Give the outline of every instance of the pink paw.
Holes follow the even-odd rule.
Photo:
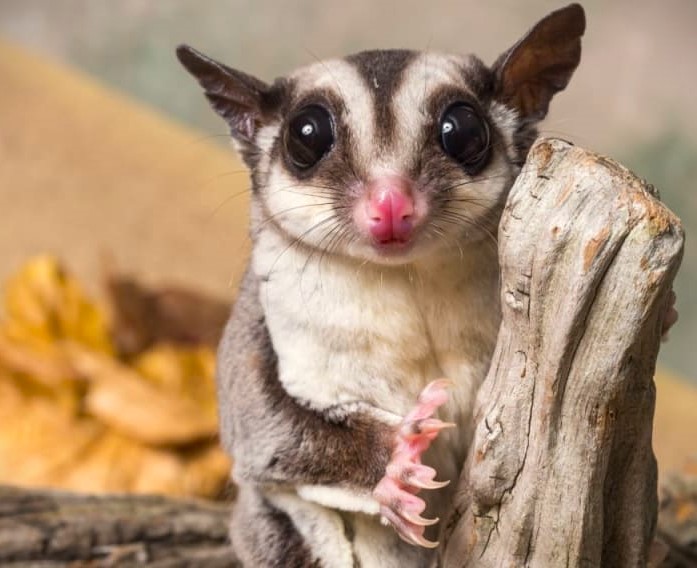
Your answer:
[[[421,489],[436,489],[448,485],[449,481],[435,481],[436,470],[421,463],[421,456],[442,429],[455,426],[432,417],[436,409],[447,401],[446,389],[453,382],[444,379],[430,382],[419,395],[417,405],[403,420],[397,432],[395,449],[386,470],[386,474],[375,488],[373,495],[380,504],[382,521],[393,526],[401,538],[412,544],[434,549],[439,544],[424,538],[425,527],[438,523],[439,519],[426,519],[420,515],[426,507],[425,501],[416,495]]]

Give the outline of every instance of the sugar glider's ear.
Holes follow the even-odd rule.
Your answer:
[[[212,107],[228,124],[233,138],[243,144],[252,144],[256,133],[263,123],[264,94],[270,89],[264,82],[244,73],[230,68],[206,56],[187,45],[179,45],[176,50],[177,57],[186,70],[197,79]]]
[[[558,92],[565,88],[579,63],[581,54],[581,38],[585,30],[585,12],[579,4],[571,4],[548,15],[540,21],[520,40],[511,48],[500,56],[492,67],[495,77],[495,85],[494,98],[505,105],[518,111],[520,117],[540,121],[547,113],[551,99]]]

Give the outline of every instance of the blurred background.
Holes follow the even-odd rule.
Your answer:
[[[68,359],[72,370],[53,372],[62,382],[70,373],[75,396],[65,405],[70,416],[100,418],[76,453],[115,430],[108,459],[119,459],[121,447],[136,439],[141,467],[163,472],[157,480],[113,480],[113,472],[101,472],[105,486],[147,490],[187,472],[189,485],[172,483],[174,493],[215,494],[218,481],[196,477],[199,457],[222,479],[228,466],[220,455],[211,456],[215,424],[191,424],[176,436],[167,433],[174,416],[162,416],[163,425],[143,434],[138,422],[122,423],[130,396],[160,396],[175,383],[186,399],[192,372],[210,378],[210,353],[246,256],[246,174],[227,146],[226,129],[174,58],[174,47],[183,41],[232,66],[268,80],[316,60],[369,48],[398,47],[478,54],[488,64],[515,42],[534,21],[565,3],[546,0],[456,1],[374,0],[307,0],[280,3],[269,0],[150,1],[146,0],[0,0],[0,280],[14,282],[16,293],[5,298],[6,335],[11,343],[33,333],[59,335],[73,345],[54,357]],[[541,130],[618,159],[659,188],[665,202],[682,218],[688,235],[684,261],[676,285],[680,320],[660,352],[660,366],[697,386],[697,255],[690,239],[697,225],[697,113],[693,104],[697,85],[697,2],[687,0],[585,2],[588,24],[581,65],[566,91],[557,97]],[[94,467],[81,477],[66,473],[67,458],[58,466],[33,465],[28,479],[60,478],[73,487],[95,478]],[[697,431],[677,422],[666,430],[668,438],[681,436],[670,463],[678,463],[688,447],[697,452]],[[695,400],[659,384],[659,398],[673,396],[663,417],[692,414]],[[123,375],[144,377],[152,391],[92,393],[94,385],[123,385]],[[199,302],[208,302],[210,317],[188,336],[182,329]],[[56,383],[33,379],[31,389],[22,386],[19,397],[55,396]],[[16,382],[44,372],[15,363],[9,372]],[[76,303],[74,313],[56,315],[56,297]],[[195,395],[209,409],[212,391]],[[83,309],[106,314],[85,319]],[[48,320],[64,322],[58,332]],[[148,329],[154,316],[162,326]],[[49,254],[27,264],[37,254]]]

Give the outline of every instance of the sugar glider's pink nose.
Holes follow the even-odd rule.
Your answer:
[[[369,184],[369,195],[367,205],[368,226],[371,234],[375,240],[381,243],[386,243],[394,241],[407,241],[411,235],[413,228],[414,202],[409,184],[401,178],[389,176],[380,178]]]

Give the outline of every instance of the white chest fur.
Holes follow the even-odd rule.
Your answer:
[[[443,418],[460,421],[462,411],[468,414],[475,391],[486,371],[498,328],[497,269],[495,257],[483,250],[474,251],[469,257],[459,255],[431,260],[424,264],[387,267],[356,263],[289,246],[285,239],[273,231],[263,231],[255,247],[253,266],[261,281],[260,296],[274,348],[278,356],[280,379],[288,393],[318,410],[353,402],[364,402],[401,417],[412,407],[420,390],[430,381],[444,376],[456,382],[450,402],[441,414]]]

